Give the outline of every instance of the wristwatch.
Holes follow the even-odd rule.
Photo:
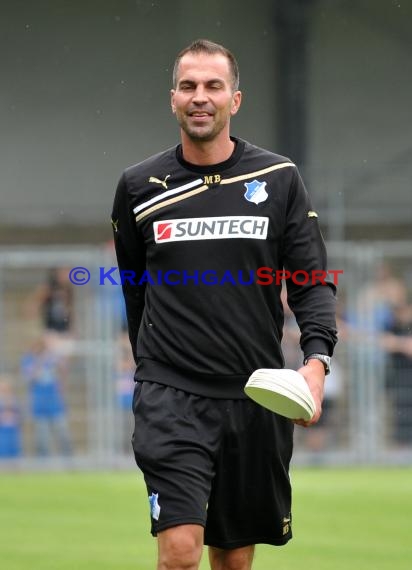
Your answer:
[[[304,361],[304,365],[306,365],[309,360],[312,359],[316,359],[322,362],[324,366],[325,370],[325,375],[329,374],[331,370],[331,357],[328,356],[324,354],[316,353],[314,353],[306,357]]]

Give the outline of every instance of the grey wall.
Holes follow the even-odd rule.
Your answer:
[[[177,142],[178,131],[169,109],[170,71],[176,52],[197,37],[208,37],[229,46],[237,55],[241,70],[241,87],[244,92],[243,108],[233,122],[233,133],[282,154],[282,141],[277,138],[276,91],[281,88],[275,66],[283,54],[275,54],[275,1],[219,0],[200,1],[188,0],[37,0],[2,0],[0,31],[1,74],[0,105],[0,227],[16,225],[21,227],[106,224],[117,178],[124,167]],[[301,97],[307,97],[307,183],[326,221],[338,237],[344,235],[346,222],[402,222],[412,218],[411,182],[412,146],[411,117],[412,83],[410,71],[412,3],[383,0],[318,0],[313,3],[309,39],[309,83]]]
[[[412,237],[412,76],[411,72],[412,36],[410,26],[412,19],[412,2],[366,0],[331,2],[325,0],[318,3],[313,13],[313,25],[310,61],[309,122],[310,141],[308,158],[312,172],[310,182],[321,208],[329,208],[330,223],[339,238],[343,235],[342,224],[360,224],[367,238],[370,225],[375,227],[375,237],[379,237],[379,227],[384,234],[385,225],[409,224],[409,237]]]
[[[169,92],[171,85],[171,69],[176,53],[195,38],[205,36],[227,45],[237,53],[242,70],[242,81],[246,94],[241,116],[234,122],[233,129],[244,137],[258,139],[261,145],[273,146],[275,129],[270,70],[266,65],[274,47],[270,23],[270,2],[261,2],[261,10],[253,16],[253,26],[248,20],[248,9],[240,10],[241,2],[232,1],[222,4],[214,0],[207,3],[188,1],[81,1],[43,0],[37,2],[11,1],[6,3],[2,27],[0,50],[5,58],[2,74],[0,185],[1,197],[0,223],[32,225],[41,224],[98,223],[107,218],[118,176],[123,168],[177,142],[178,131],[169,106]]]

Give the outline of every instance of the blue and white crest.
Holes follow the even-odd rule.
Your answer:
[[[151,515],[154,520],[158,520],[160,515],[160,512],[161,508],[158,502],[158,497],[159,497],[158,493],[153,493],[149,496],[149,500]]]
[[[244,197],[250,202],[257,204],[263,202],[268,198],[268,194],[265,189],[266,182],[260,182],[255,179],[254,181],[249,183],[245,183],[246,191]]]

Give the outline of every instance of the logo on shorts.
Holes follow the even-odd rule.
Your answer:
[[[155,520],[159,520],[160,512],[161,508],[158,502],[158,493],[152,493],[149,497],[150,510],[152,518]]]
[[[268,194],[265,189],[266,182],[261,182],[255,179],[252,183],[245,183],[246,191],[244,195],[247,201],[257,204],[264,202],[268,198]]]
[[[284,517],[282,523],[282,534],[283,536],[289,533],[291,528],[291,520],[290,516],[288,517]]]

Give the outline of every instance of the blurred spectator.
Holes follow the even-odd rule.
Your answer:
[[[392,424],[393,428],[393,440],[400,445],[412,445],[412,305],[404,303],[396,307],[392,323],[382,337],[382,344],[388,353],[387,362],[386,386],[393,408]]]
[[[29,301],[29,308],[32,314],[37,313],[40,317],[43,328],[45,332],[64,334],[68,334],[72,332],[73,320],[73,307],[74,301],[73,290],[73,286],[69,279],[67,268],[60,267],[50,269],[46,282],[37,288]]]
[[[122,332],[118,341],[118,359],[116,369],[116,389],[117,401],[121,416],[121,429],[122,451],[127,453],[131,453],[131,438],[133,426],[132,404],[134,388],[135,385],[134,380],[135,365],[132,352],[130,348],[130,343],[127,332]]]
[[[324,398],[322,409],[322,414],[318,423],[312,426],[308,430],[304,430],[300,433],[302,444],[306,446],[309,450],[316,452],[325,450],[337,440],[336,428],[336,417],[343,391],[343,377],[341,369],[335,357],[333,361],[330,375],[326,376]],[[282,349],[285,360],[285,368],[290,368],[296,370],[302,366],[303,362],[303,355],[299,345],[300,331],[294,315],[288,305],[287,300],[286,289],[283,287],[281,296],[284,312],[284,324],[282,345]]]
[[[11,459],[18,458],[21,454],[21,413],[15,396],[12,387],[10,378],[3,375],[0,378],[0,460]]]
[[[405,302],[407,295],[407,289],[405,283],[399,278],[395,276],[390,266],[386,262],[382,262],[376,269],[373,279],[360,289],[354,307],[347,312],[346,319],[349,325],[361,332],[376,334],[386,330],[391,324],[393,317],[393,308]]]
[[[105,280],[97,286],[97,301],[101,304],[100,307],[105,307],[105,313],[108,319],[115,324],[116,328],[124,332],[128,332],[128,329],[125,302],[122,290],[121,281],[118,269],[112,275],[112,276],[117,285],[112,284],[109,279]],[[110,261],[109,262],[112,267],[117,267],[117,262],[115,253],[114,240],[112,239],[104,243],[104,249]]]
[[[305,431],[304,438],[305,444],[311,451],[316,452],[322,451],[329,448],[330,450],[337,443],[338,435],[337,431],[339,414],[339,408],[343,391],[343,374],[339,363],[335,356],[332,364],[330,374],[326,377],[324,395],[324,399],[322,405],[322,414],[319,421],[309,429]]]
[[[63,378],[66,371],[65,365],[66,361],[63,355],[57,351],[48,337],[44,335],[36,340],[29,351],[24,354],[21,359],[21,370],[29,388],[30,407],[35,429],[34,433],[36,454],[40,456],[46,456],[50,454],[52,437],[53,435],[58,453],[67,456],[71,454],[71,446],[66,409],[62,391]]]

